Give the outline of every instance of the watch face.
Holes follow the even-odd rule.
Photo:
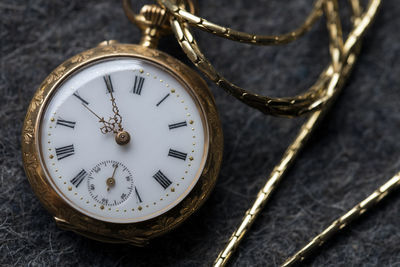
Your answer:
[[[139,222],[161,215],[175,206],[191,191],[202,173],[208,150],[208,132],[205,115],[192,91],[176,76],[159,65],[143,59],[127,57],[117,57],[94,63],[70,75],[57,89],[48,102],[41,119],[39,140],[38,144],[42,162],[47,178],[57,193],[71,206],[90,217],[105,221],[119,223]]]

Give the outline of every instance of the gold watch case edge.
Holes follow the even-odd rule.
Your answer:
[[[137,45],[112,42],[106,43],[78,54],[67,60],[56,68],[43,82],[35,93],[27,111],[22,132],[22,155],[24,168],[32,188],[42,204],[54,217],[57,224],[60,228],[74,231],[86,237],[100,241],[114,243],[129,243],[140,246],[147,244],[149,240],[172,230],[184,221],[202,205],[210,194],[215,185],[219,172],[222,160],[223,148],[223,137],[221,125],[213,96],[206,83],[195,71],[176,59],[161,51]],[[83,67],[99,60],[119,56],[123,56],[146,59],[161,65],[180,79],[191,89],[199,102],[204,113],[209,134],[209,146],[207,158],[202,172],[198,181],[189,194],[177,205],[162,215],[146,221],[135,223],[112,223],[98,220],[79,212],[66,203],[54,190],[47,179],[41,163],[38,147],[38,136],[41,117],[47,103],[60,84],[74,72]]]

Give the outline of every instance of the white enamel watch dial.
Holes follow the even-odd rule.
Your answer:
[[[51,98],[43,114],[40,126],[39,149],[46,175],[52,186],[61,197],[74,208],[90,217],[105,221],[119,223],[139,222],[161,215],[175,206],[187,195],[196,183],[203,169],[208,151],[208,133],[203,112],[190,90],[173,75],[158,65],[146,60],[118,56],[92,64],[76,72],[63,83]],[[129,143],[122,145],[117,143],[112,128],[118,132],[122,127],[130,136]],[[121,117],[115,120],[116,111]]]

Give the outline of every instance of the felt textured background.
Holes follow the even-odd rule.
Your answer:
[[[22,167],[20,147],[20,134],[25,111],[38,85],[54,68],[66,59],[109,38],[128,43],[137,43],[141,33],[126,19],[119,1],[95,0],[86,1],[0,0],[0,266],[209,266],[222,248],[265,180],[265,176],[272,170],[304,119],[285,119],[266,116],[241,104],[213,84],[209,83],[215,96],[223,126],[225,142],[224,159],[220,176],[214,192],[204,206],[180,228],[156,240],[146,248],[104,244],[58,229],[52,219],[33,194]],[[375,23],[365,38],[361,56],[343,93],[292,169],[287,175],[231,261],[232,266],[277,266],[336,218],[364,198],[400,169],[400,87],[400,18],[400,5],[394,0],[385,0]],[[197,31],[198,43],[220,71],[237,83],[260,93],[278,96],[299,93],[312,84],[328,61],[327,37],[324,22],[322,19],[311,32],[297,42],[282,47],[253,47],[227,41]],[[400,266],[400,191],[395,193],[324,246],[306,264],[313,266]],[[292,29],[302,21],[311,7],[311,1],[303,0],[212,1],[205,0],[200,3],[200,14],[216,22],[259,33],[281,33]],[[188,63],[172,37],[161,42],[161,49]],[[349,15],[347,1],[340,1],[343,20]]]

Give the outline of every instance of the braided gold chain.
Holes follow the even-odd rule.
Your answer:
[[[263,187],[259,192],[256,199],[247,211],[238,228],[233,233],[225,247],[219,254],[214,263],[215,267],[225,266],[233,253],[247,232],[249,231],[252,224],[261,212],[263,208],[283,178],[285,174],[294,162],[308,139],[315,130],[327,111],[328,111],[331,103],[333,103],[334,99],[339,93],[351,71],[356,60],[360,45],[358,42],[355,50],[350,54],[344,67],[340,78],[334,89],[335,93],[328,105],[323,108],[312,113],[304,124],[303,124],[294,140],[285,151],[282,158],[272,171]],[[334,70],[331,67],[329,71]]]
[[[273,45],[286,44],[296,40],[310,30],[315,22],[320,18],[323,13],[322,10],[322,5],[325,0],[318,0],[315,2],[312,10],[300,27],[290,32],[280,35],[258,35],[239,31],[223,26],[211,22],[192,13],[187,11],[183,7],[176,4],[170,0],[158,0],[158,3],[165,8],[177,19],[188,23],[192,26],[196,27],[202,30],[216,35],[225,38],[238,42],[247,43],[258,45]]]
[[[340,61],[346,60],[346,58],[341,58],[341,51],[343,48],[343,43],[341,35],[341,28],[336,1],[316,1],[312,12],[301,29],[303,29],[302,34],[311,24],[307,21],[314,21],[314,18],[319,17],[319,11],[325,10],[328,23],[328,29],[330,40],[330,46],[331,64],[323,71],[314,85],[309,88],[305,93],[292,97],[275,98],[261,95],[248,91],[232,83],[217,72],[207,58],[203,55],[190,30],[190,25],[194,24],[203,29],[207,25],[211,25],[207,21],[196,16],[175,5],[169,0],[160,0],[158,1],[174,15],[171,18],[171,27],[174,32],[177,39],[182,48],[191,61],[210,79],[229,93],[244,103],[265,113],[278,116],[292,117],[320,109],[331,98],[333,91],[326,90],[328,84],[337,82],[337,75],[328,76],[326,70],[333,66],[336,74],[340,74]],[[245,33],[235,35],[238,31],[230,30],[224,30],[226,38],[245,42],[246,39],[237,39]],[[257,36],[253,35],[252,38],[257,40]],[[300,35],[293,34],[294,38]],[[280,40],[277,35],[275,40]],[[231,38],[228,36],[237,36]],[[285,38],[281,37],[282,41]]]
[[[311,253],[324,244],[333,236],[342,230],[352,222],[360,217],[392,192],[400,187],[400,172],[399,172],[377,189],[370,195],[340,217],[334,221],[319,234],[315,236],[312,240],[292,256],[287,259],[282,265],[282,267],[288,267],[297,265],[306,259]],[[362,16],[358,16],[354,19],[354,23],[358,26],[363,25],[365,29],[358,29],[365,31],[366,27],[370,24],[376,13],[380,5],[380,1],[371,1],[364,15]],[[351,4],[354,15],[361,14],[361,9],[358,0],[352,0]],[[345,50],[352,44],[360,41],[354,38],[357,36],[349,36],[348,40],[345,45]]]
[[[326,85],[326,90],[332,92],[331,96],[328,100],[326,105],[320,110],[315,111],[303,125],[295,139],[285,152],[281,160],[271,173],[264,186],[259,192],[256,199],[246,213],[240,225],[234,232],[228,242],[215,261],[214,266],[225,266],[231,256],[269,199],[272,193],[277,187],[279,183],[300,152],[308,138],[315,129],[341,90],[355,63],[361,44],[361,37],[371,23],[377,11],[380,4],[380,0],[371,0],[366,10],[366,12],[362,13],[359,5],[358,0],[351,0],[353,15],[354,28],[350,33],[345,43],[336,38],[336,36],[331,33],[336,31],[337,35],[341,35],[340,24],[337,24],[338,17],[336,0],[326,0],[325,11],[330,13],[327,20],[327,26],[330,33],[330,51],[336,59],[340,59],[336,67],[334,63],[326,70],[325,75],[333,77],[337,74],[336,79],[331,79],[330,83]],[[337,221],[333,223],[322,235],[313,240],[293,257],[287,261],[288,266],[302,260],[311,252],[313,248],[322,244],[321,240],[324,241],[341,228],[336,228]],[[369,205],[360,205],[364,211]],[[360,212],[353,215],[354,217],[363,213],[360,208]],[[384,186],[379,190],[387,188],[388,191],[392,188]],[[382,198],[386,195],[382,192],[380,197]],[[340,73],[336,72],[341,69]],[[371,197],[367,199],[373,200]]]
[[[331,237],[339,232],[346,227],[346,226],[369,210],[383,199],[392,192],[400,186],[400,172],[399,172],[381,186],[370,195],[347,212],[339,218],[334,221],[319,234],[316,236],[307,244],[290,258],[286,260],[282,267],[286,267],[293,266],[301,262],[317,248],[321,246],[328,241]]]

